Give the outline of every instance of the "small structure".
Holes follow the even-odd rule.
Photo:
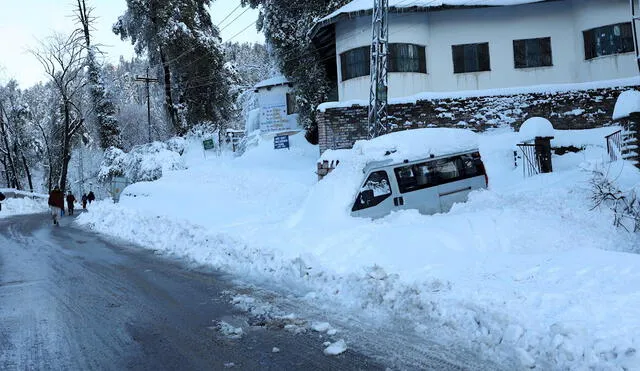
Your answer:
[[[300,130],[298,123],[298,116],[295,96],[292,91],[292,84],[283,76],[276,76],[276,77],[265,80],[255,85],[254,90],[258,95],[259,117],[259,127],[262,135],[289,132],[296,132]]]
[[[519,131],[519,135],[522,142],[518,146],[522,152],[523,168],[523,172],[525,176],[529,176],[541,173],[548,173],[552,172],[551,147],[551,141],[554,137],[555,131],[552,124],[547,119],[539,117],[532,117],[524,122]]]

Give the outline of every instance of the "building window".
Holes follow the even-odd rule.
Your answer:
[[[463,73],[485,71],[490,71],[489,43],[478,43],[476,44],[453,45],[452,47],[454,68],[454,73]]]
[[[604,26],[584,31],[583,32],[585,51],[585,59],[587,60],[602,56],[624,53],[634,51],[633,33],[631,23],[627,22]]]
[[[297,108],[296,99],[295,95],[291,93],[287,93],[286,95],[287,115],[291,115],[297,113]]]
[[[370,74],[370,46],[366,46],[347,51],[341,54],[341,62],[342,82],[357,77],[366,76]]]
[[[407,72],[426,73],[426,64],[425,47],[420,45],[395,43],[396,44],[389,44],[388,72]]]
[[[549,36],[545,38],[540,38],[517,40],[513,40],[514,60],[515,68],[526,68],[537,67],[552,66],[552,61],[551,42]]]

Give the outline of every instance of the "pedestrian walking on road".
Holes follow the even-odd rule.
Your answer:
[[[70,216],[72,216],[74,213],[74,204],[76,200],[74,196],[71,191],[68,191],[68,194],[66,198],[68,211]]]
[[[87,202],[88,201],[86,193],[85,195],[84,193],[81,199],[82,206],[83,210],[86,210]]]
[[[89,204],[90,204],[95,200],[95,196],[93,192],[94,191],[90,191],[87,197]]]
[[[50,207],[54,226],[59,224],[58,219],[64,209],[64,193],[60,190],[58,186],[55,186],[53,190],[49,194],[48,204]]]

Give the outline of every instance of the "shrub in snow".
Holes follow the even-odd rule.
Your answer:
[[[634,189],[628,192],[623,192],[617,188],[615,184],[610,180],[601,172],[595,170],[595,174],[591,181],[592,189],[592,201],[595,208],[602,206],[610,207],[614,214],[614,225],[629,231],[640,232],[640,201]]]
[[[555,136],[555,131],[550,121],[544,118],[538,117],[533,117],[526,120],[520,128],[519,133],[520,140],[525,141],[533,140],[536,137],[551,137]]]
[[[124,176],[134,183],[141,181],[151,181],[159,179],[165,171],[179,170],[187,168],[186,167],[178,151],[183,151],[186,146],[186,141],[175,140],[170,143],[155,142],[134,147],[128,154],[114,147],[109,148],[106,152],[98,175],[100,180],[104,182],[114,176]]]

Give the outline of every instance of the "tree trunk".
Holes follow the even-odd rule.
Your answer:
[[[34,191],[34,189],[33,185],[32,178],[28,164],[24,155],[23,153],[22,158],[23,164],[27,177],[29,185],[30,192],[33,193]]]
[[[10,180],[10,187],[18,188],[19,186],[18,176],[15,165],[13,159],[11,155],[11,148],[8,139],[8,134],[6,130],[5,122],[0,113],[0,135],[2,135],[5,149],[6,151],[6,159],[5,170],[7,170],[8,177]],[[6,167],[8,164],[8,168]]]
[[[1,160],[0,158],[0,162],[3,166],[6,179],[7,188],[10,188],[10,184],[9,171],[7,167],[6,157],[5,155],[5,160]]]
[[[182,131],[181,125],[178,120],[177,113],[173,103],[171,84],[171,74],[169,66],[167,62],[167,58],[163,50],[160,48],[160,56],[163,69],[164,77],[165,101],[166,108],[171,121],[172,125],[178,134],[181,135]]]
[[[69,134],[71,126],[70,119],[71,121],[69,103],[65,97],[64,106],[64,128],[63,137],[62,160],[62,165],[59,184],[60,190],[64,193],[66,190],[66,184],[68,172],[68,166],[70,159],[70,146],[71,138]]]

